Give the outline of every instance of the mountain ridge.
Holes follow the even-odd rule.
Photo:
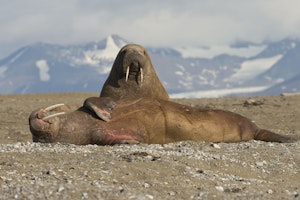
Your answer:
[[[275,95],[284,92],[300,92],[300,86],[295,85],[297,81],[290,80],[300,75],[298,64],[300,59],[300,41],[291,39],[286,39],[282,41],[258,44],[246,43],[233,45],[225,47],[181,47],[177,48],[165,47],[145,47],[150,55],[153,64],[162,83],[170,94],[199,94],[203,91],[215,91],[214,96],[220,96],[233,95],[229,91],[234,91],[238,88],[244,88],[243,94]],[[64,92],[99,92],[109,73],[114,60],[120,48],[128,43],[132,43],[117,35],[111,35],[99,41],[73,45],[64,45],[39,42],[21,47],[6,57],[0,60],[0,94],[6,94]],[[255,87],[259,91],[252,91]],[[262,87],[267,92],[261,91]]]

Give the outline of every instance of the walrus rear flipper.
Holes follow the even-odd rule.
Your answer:
[[[289,137],[280,135],[264,129],[259,129],[254,138],[255,140],[259,140],[268,142],[272,142],[285,143],[293,142],[293,140]]]

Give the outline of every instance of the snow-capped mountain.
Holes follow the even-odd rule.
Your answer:
[[[299,82],[300,76],[300,44],[298,40],[287,39],[277,42],[267,42],[259,44],[244,42],[239,42],[231,46],[215,47],[180,47],[176,48],[154,47],[146,47],[159,77],[169,93],[174,97],[196,97],[241,94],[250,92],[260,94],[279,94],[283,92],[300,92]],[[0,61],[0,93],[4,94],[21,93],[62,92],[100,92],[102,86],[107,77],[116,56],[121,47],[128,43],[128,41],[116,35],[111,35],[101,41],[78,45],[62,45],[43,43],[37,43],[23,47]]]
[[[53,44],[41,43],[33,44],[22,48],[0,61],[0,93],[30,93],[53,92],[94,91],[99,91],[109,72],[116,55],[121,47],[128,43],[127,41],[115,35],[112,35],[103,40],[82,45],[69,45],[65,46]]]

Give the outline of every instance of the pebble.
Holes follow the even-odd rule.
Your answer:
[[[154,199],[154,196],[149,194],[146,194],[145,196],[150,199]]]
[[[262,167],[268,163],[264,160],[261,162],[256,162],[256,166]]]
[[[273,190],[272,189],[268,189],[267,193],[269,194],[273,194]]]
[[[144,187],[147,188],[151,187],[150,186],[150,184],[148,183],[144,183]]]
[[[56,191],[59,193],[65,190],[66,189],[62,186],[59,186],[58,190]]]
[[[215,143],[213,143],[212,146],[217,149],[221,149],[220,145],[219,145]]]
[[[223,192],[224,192],[224,188],[221,186],[217,186],[215,187],[218,191]]]
[[[236,194],[242,194],[237,190],[231,190],[226,188],[237,188],[236,184],[247,186],[243,191],[243,195],[247,196],[256,184],[265,185],[260,192],[266,195],[275,193],[276,189],[273,183],[276,183],[276,179],[269,182],[262,176],[255,174],[257,168],[262,172],[270,167],[280,167],[285,166],[285,171],[290,174],[297,171],[298,167],[296,160],[292,160],[294,152],[298,151],[298,143],[287,144],[267,143],[259,141],[251,141],[232,144],[223,143],[187,142],[159,145],[127,145],[105,146],[88,145],[82,146],[59,144],[45,144],[29,142],[19,142],[11,144],[0,144],[1,155],[9,155],[9,161],[0,161],[0,199],[23,198],[29,198],[43,199],[47,196],[60,198],[58,195],[69,195],[80,186],[84,185],[91,188],[90,192],[80,191],[79,198],[85,199],[93,197],[92,190],[102,192],[109,197],[121,197],[125,199],[132,197],[143,197],[143,199],[163,199],[163,196],[158,195],[157,189],[164,188],[163,195],[180,197],[184,191],[177,192],[177,186],[183,184],[178,179],[186,181],[187,185],[185,189],[189,189],[197,187],[191,179],[200,180],[205,184],[200,191],[190,194],[196,197],[211,194],[224,195],[215,191]],[[17,160],[19,154],[9,154],[14,153],[26,154],[34,156],[42,155],[49,159],[48,155],[54,158],[56,153],[72,154],[71,157],[78,156],[83,159],[76,163],[68,164],[68,160],[57,162],[45,160],[42,169],[34,165]],[[265,148],[271,148],[270,153],[281,149],[286,150],[285,157],[276,157],[276,160],[266,157]],[[128,184],[127,180],[136,176],[136,178],[147,177],[147,182],[142,182],[141,186],[145,190],[138,190],[131,185],[137,183],[133,181]],[[299,197],[299,192],[287,185],[285,196]],[[157,171],[167,177],[159,182],[148,177],[152,173],[157,175]],[[97,163],[97,171],[91,171],[84,162],[89,162],[90,158]],[[130,156],[134,160],[129,163],[123,161],[121,156]],[[250,177],[241,174],[244,168],[249,168]],[[138,164],[149,164],[149,169],[140,169]],[[160,167],[160,162],[166,171],[161,172],[152,166]],[[236,171],[223,171],[222,167],[227,169],[237,166]],[[282,163],[287,156],[291,160],[288,165]],[[168,169],[172,173],[172,177],[166,176]],[[98,159],[99,154],[104,158],[110,158],[105,160]],[[268,174],[264,173],[264,176],[272,176]],[[102,193],[98,193],[100,200]],[[137,171],[131,171],[133,167]],[[177,176],[175,169],[179,171]],[[96,180],[93,176],[99,176]],[[214,186],[208,185],[213,182]],[[52,164],[47,166],[48,162]],[[272,172],[272,168],[268,172]],[[35,191],[43,191],[38,193]]]
[[[88,199],[88,193],[84,192],[83,194],[82,192],[82,199]]]

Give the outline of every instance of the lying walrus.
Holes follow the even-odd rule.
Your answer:
[[[101,92],[99,97],[109,97],[116,100],[123,98],[138,98],[145,97],[163,99],[168,100],[169,97],[165,89],[158,78],[153,66],[150,58],[144,47],[136,44],[128,44],[123,47],[119,52],[115,60],[108,78],[104,84]]]
[[[113,103],[106,102],[102,102],[103,98],[98,98],[97,105],[99,110],[108,103],[108,108],[113,106],[113,112],[110,113],[107,108],[104,113],[111,115],[111,119],[106,122],[101,120],[91,111],[84,107],[70,113],[55,115],[49,113],[54,110],[54,106],[44,109],[39,109],[31,113],[29,119],[29,123],[32,136],[34,142],[44,142],[51,143],[55,142],[79,144],[83,145],[88,144],[108,145],[126,143],[146,143],[151,144],[156,143],[160,144],[187,140],[217,142],[234,142],[247,141],[253,139],[274,142],[288,142],[289,138],[277,134],[263,129],[258,128],[255,124],[248,119],[238,114],[221,110],[212,110],[192,107],[168,101],[148,98],[130,99],[119,100]]]

